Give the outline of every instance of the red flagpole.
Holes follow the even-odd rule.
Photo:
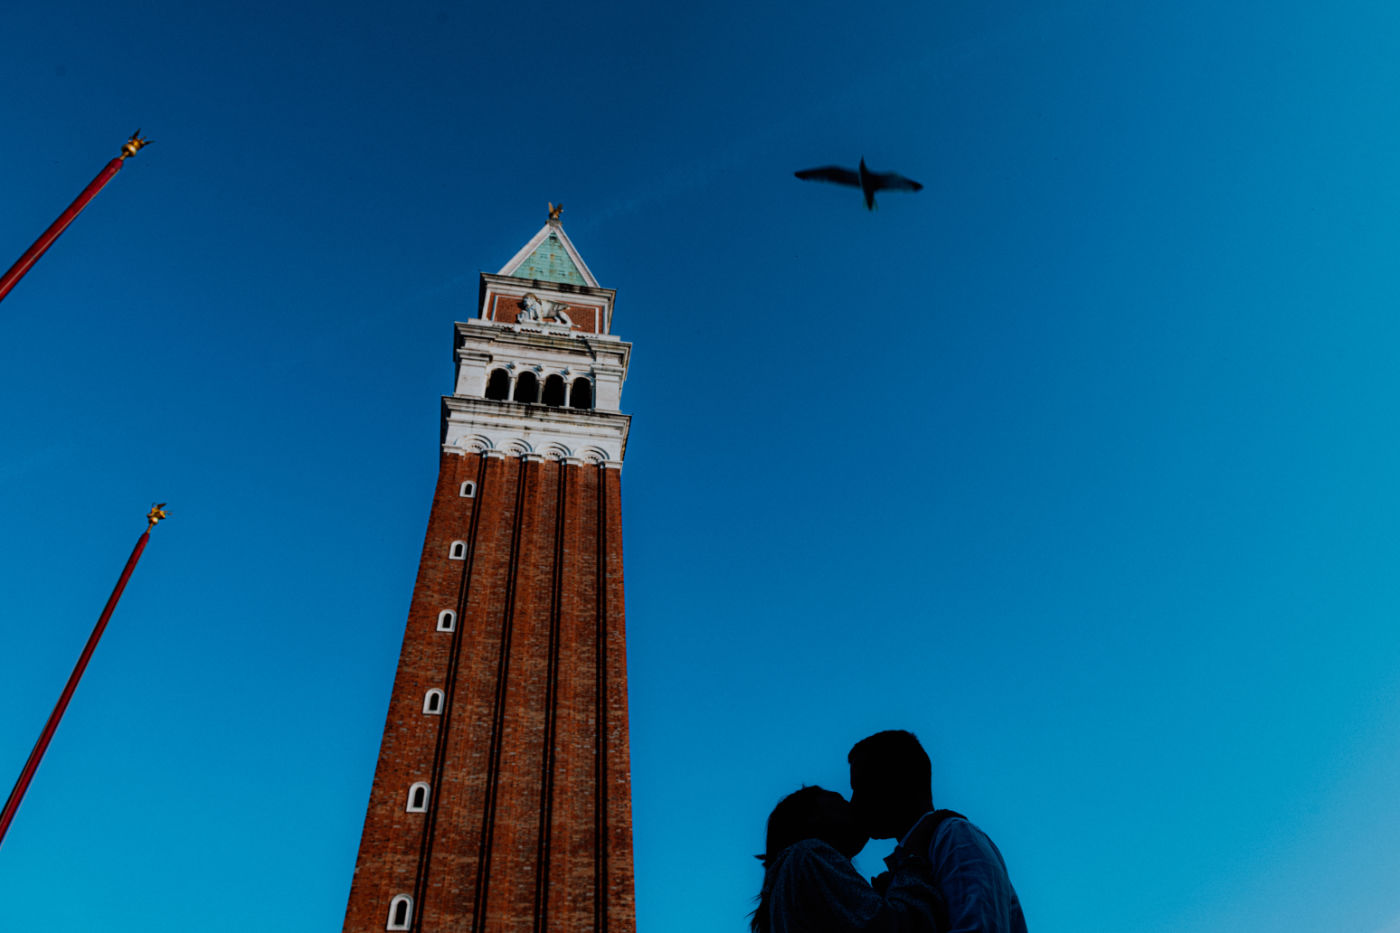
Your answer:
[[[0,302],[25,274],[123,165],[124,160],[151,141],[139,138],[139,128],[123,147],[121,155],[112,159],[67,208],[0,279]]]
[[[148,541],[151,528],[166,515],[161,502],[148,513],[148,527],[139,538],[68,680],[15,785],[0,814],[0,841],[1,845],[28,787],[51,740],[99,640]]]

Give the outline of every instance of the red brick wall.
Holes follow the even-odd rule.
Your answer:
[[[371,793],[344,928],[349,933],[384,931],[391,897],[407,893],[414,898],[414,930],[519,933],[540,931],[634,933],[634,915],[619,473],[603,467],[444,454]],[[404,813],[408,787],[417,780],[432,786],[429,813]],[[442,716],[422,714],[423,695],[432,686],[448,692]],[[444,608],[458,612],[457,632],[436,632],[437,617]],[[448,560],[453,540],[468,541],[467,561]],[[475,498],[459,497],[464,479],[478,483]]]

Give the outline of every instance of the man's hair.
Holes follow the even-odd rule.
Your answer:
[[[914,734],[904,730],[888,730],[874,734],[856,743],[848,753],[848,763],[877,772],[884,783],[895,785],[910,792],[931,793],[931,760]]]

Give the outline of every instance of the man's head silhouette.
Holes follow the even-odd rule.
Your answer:
[[[929,757],[913,733],[902,730],[890,730],[877,733],[858,742],[849,752],[851,802],[859,818],[872,838],[901,838],[926,813],[932,809],[931,764]]]

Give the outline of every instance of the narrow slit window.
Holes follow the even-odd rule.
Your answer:
[[[415,782],[409,789],[406,808],[406,812],[426,812],[429,793],[429,785],[424,782]]]
[[[396,896],[391,900],[390,904],[386,929],[390,931],[409,930],[412,913],[412,900],[410,896],[401,894]]]
[[[473,498],[476,492],[476,485],[474,481],[466,481],[461,484],[460,491],[460,497]]]
[[[453,560],[464,560],[466,555],[466,546],[465,542],[459,540],[452,543],[449,554],[449,558]]]
[[[437,631],[450,632],[455,630],[455,623],[456,619],[454,610],[443,610],[439,615],[437,623]]]
[[[442,711],[444,699],[444,694],[442,690],[437,688],[432,688],[427,691],[424,698],[423,707],[423,713],[430,715],[440,715]]]

